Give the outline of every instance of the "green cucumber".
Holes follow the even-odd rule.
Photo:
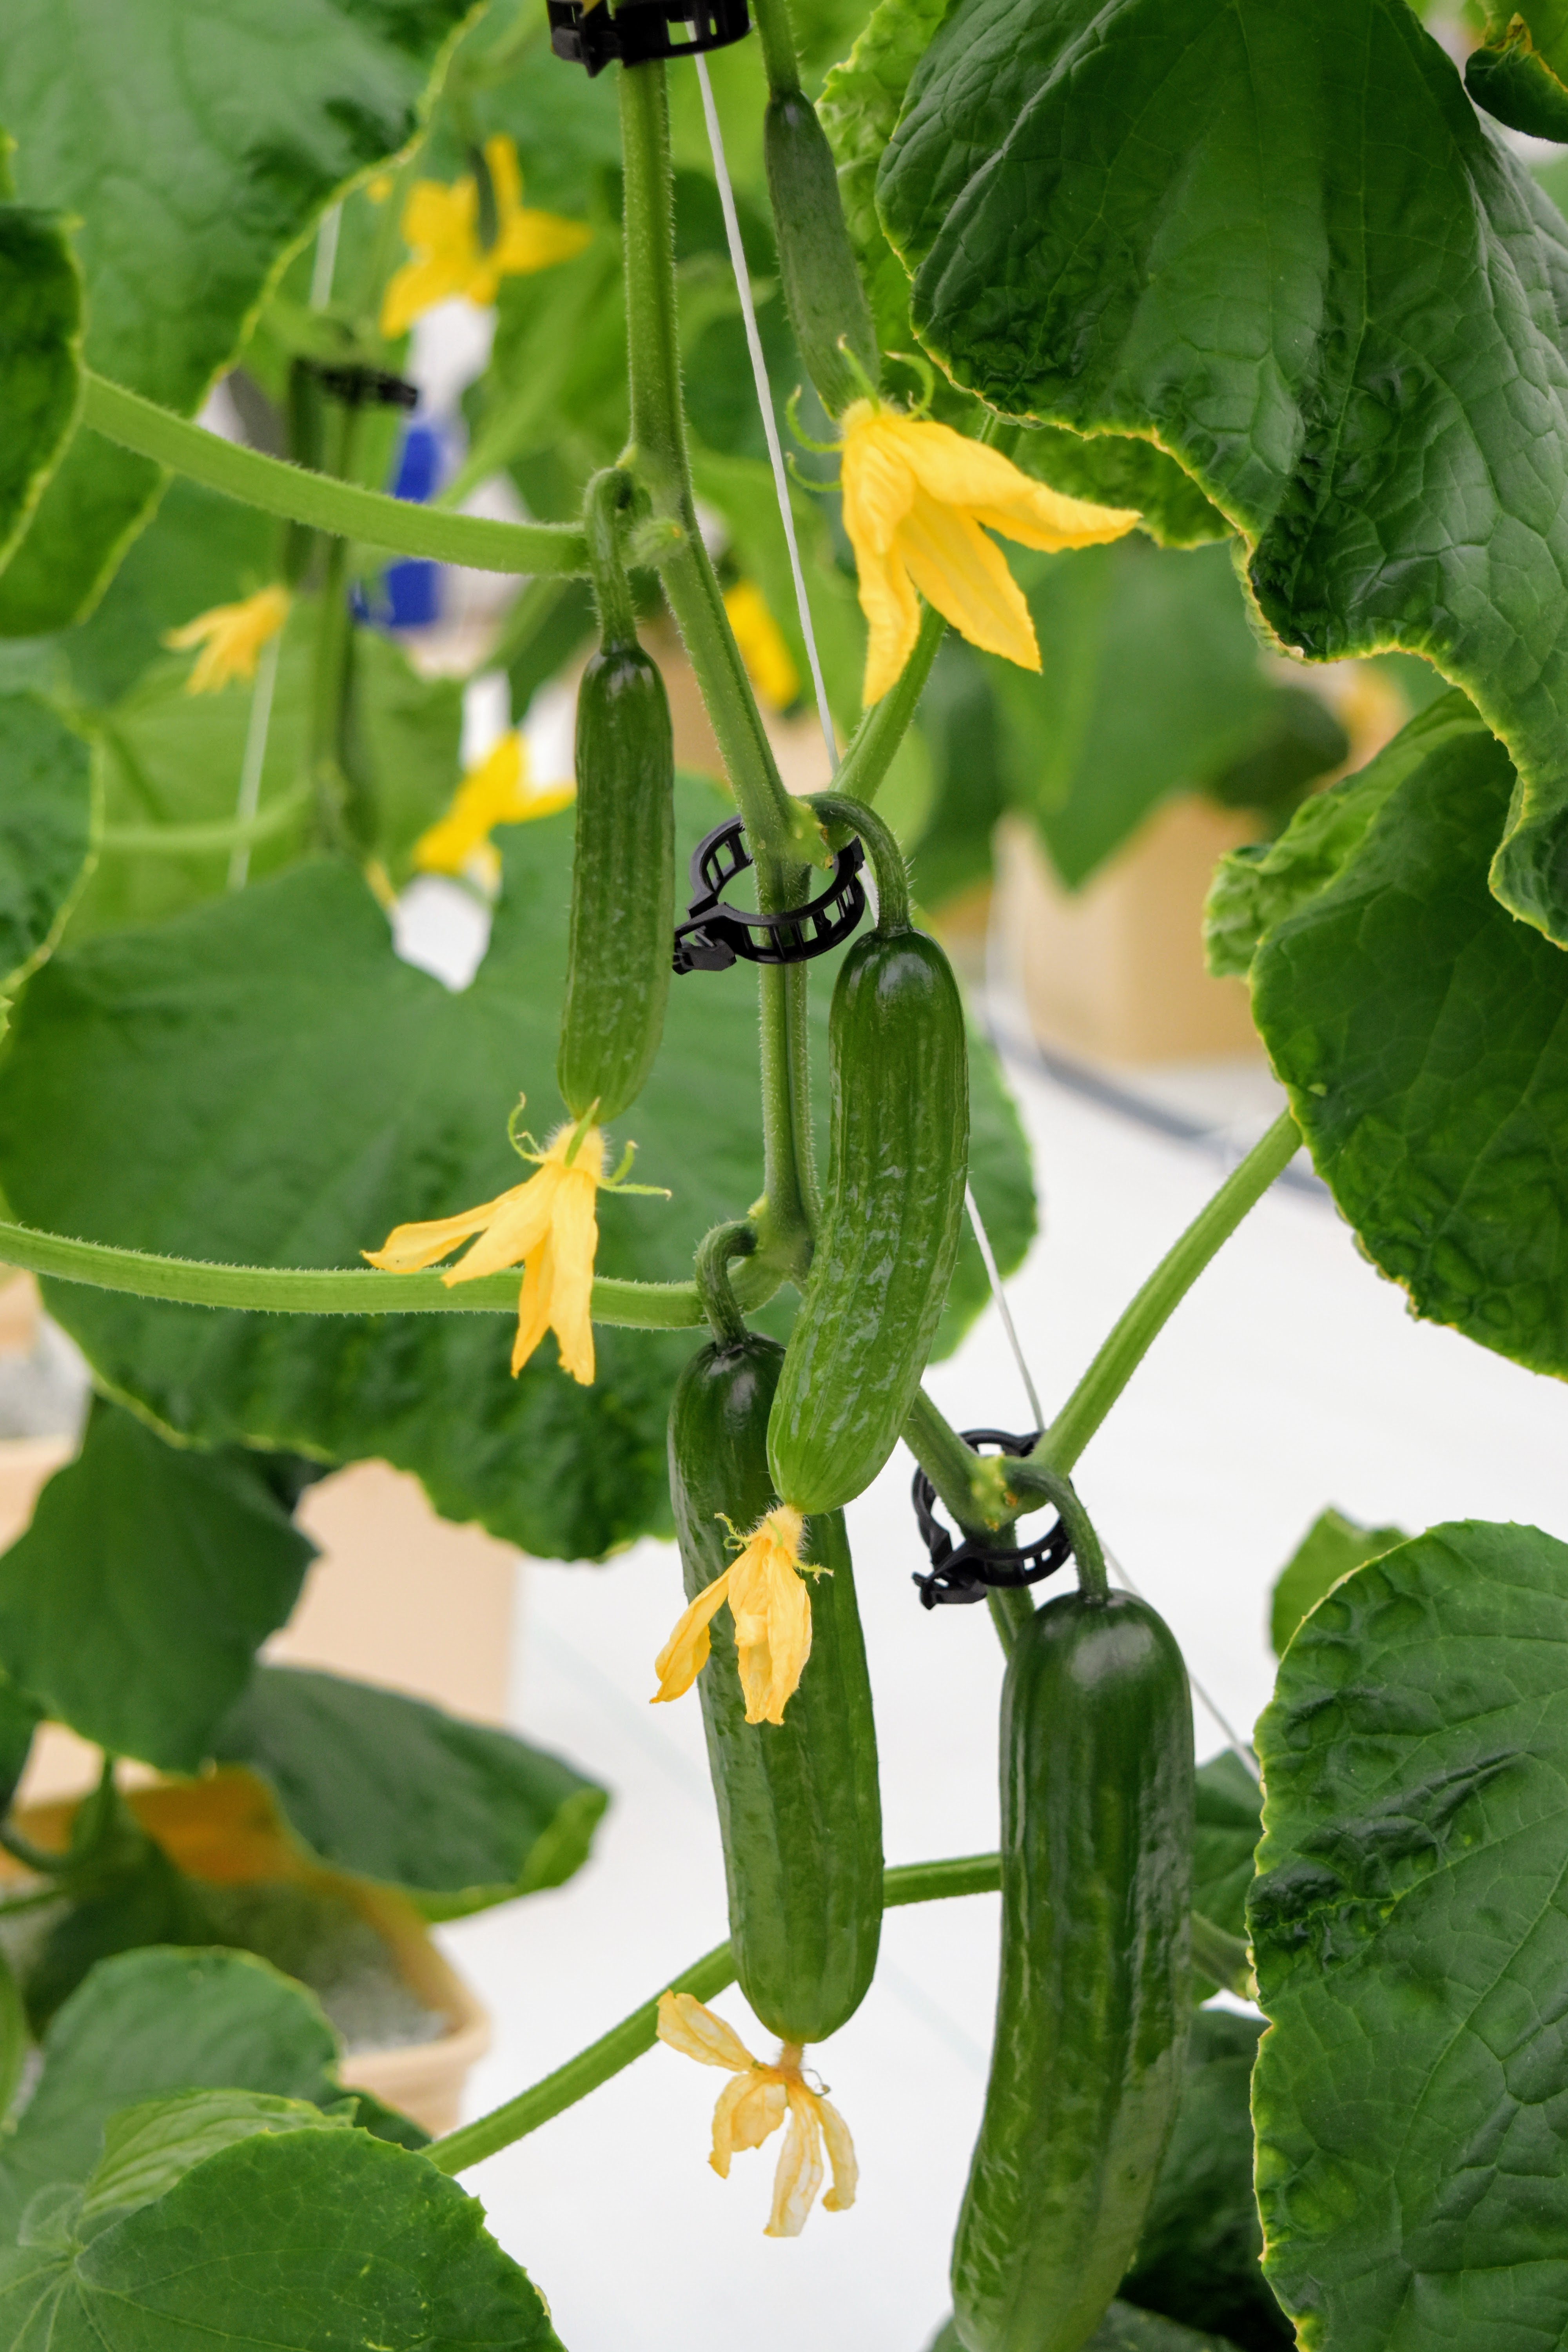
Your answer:
[[[868,1486],[890,1454],[912,1404],[944,1305],[960,1238],[968,1153],[968,1063],[962,1003],[947,959],[934,939],[894,923],[855,943],[836,984],[829,1025],[830,1155],[825,1213],[802,1304],[790,1339],[769,1431],[769,1460],[780,1496],[806,1514],[840,1507]]]
[[[786,2043],[818,2042],[838,2029],[860,2005],[874,1972],[881,1924],[883,1861],[876,1745],[867,1666],[843,1520],[829,1514],[810,1524],[807,1554],[832,1573],[811,1579],[812,1651],[782,1725],[746,1725],[730,1611],[721,1608],[710,1623],[711,1654],[698,1680],[725,1861],[732,1949],[742,1991],[763,2025]],[[783,1358],[774,1342],[750,1336],[702,1349],[682,1370],[672,1403],[668,1433],[670,1487],[688,1599],[693,1599],[730,1565],[724,1520],[745,1533],[776,1505],[764,1450],[768,1414]]]
[[[798,88],[774,92],[766,110],[764,138],[765,159],[785,303],[804,363],[827,411],[836,416],[856,397],[875,389],[880,366],[869,308],[847,228],[835,159],[812,102]],[[861,375],[847,361],[838,341],[842,337]]]
[[[602,646],[589,660],[579,688],[576,726],[575,843],[566,978],[557,1066],[559,1089],[574,1119],[594,1112],[600,1124],[616,1118],[639,1094],[658,1051],[670,982],[675,891],[672,730],[667,697],[658,667],[637,644],[631,596],[616,548],[615,519],[626,478],[610,468],[590,485],[586,515],[603,632]]]
[[[1194,1812],[1193,1734],[1187,1681],[1179,1648],[1162,1619],[1140,1599],[1120,1592],[1065,1595],[1039,1610],[1018,1633],[1006,1674],[1002,1707],[1001,1969],[990,2084],[954,2245],[952,2278],[957,2329],[967,2352],[1075,2352],[1093,2335],[1133,2257],[1180,2097],[1191,2009],[1188,1945]]]

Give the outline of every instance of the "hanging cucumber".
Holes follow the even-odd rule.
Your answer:
[[[853,398],[876,387],[880,365],[869,308],[845,222],[837,166],[812,102],[798,87],[773,94],[765,114],[765,159],[785,303],[804,363],[828,413],[838,415]],[[841,336],[854,364],[847,360]]]
[[[858,2009],[874,1973],[880,1929],[883,1867],[876,1746],[866,1660],[842,1517],[829,1513],[811,1523],[806,1559],[830,1571],[812,1580],[810,1657],[783,1723],[746,1723],[730,1611],[722,1609],[710,1623],[712,1654],[699,1683],[725,1859],[731,1939],[740,1986],[760,2021],[786,2044],[822,2041]],[[774,1343],[746,1332],[736,1318],[734,1335],[700,1350],[679,1376],[668,1430],[671,1494],[688,1599],[694,1599],[731,1565],[725,1522],[745,1532],[776,1504],[766,1460],[767,1420],[783,1357]]]
[[[812,803],[824,817],[854,824],[872,851],[880,900],[877,929],[849,950],[836,985],[829,1024],[830,1153],[825,1212],[802,1304],[791,1335],[768,1432],[769,1462],[780,1496],[806,1515],[840,1507],[871,1482],[890,1453],[913,1402],[945,1301],[960,1238],[969,1135],[968,1064],[962,1003],[947,959],[935,940],[910,928],[907,881],[897,844],[881,822],[854,803],[824,794]]]
[[[1154,1611],[1131,1594],[1105,1591],[1098,1545],[1071,1527],[1087,1590],[1048,1602],[1018,1630],[1005,1681],[1001,1726],[1002,1892],[1001,1968],[991,2080],[955,2240],[952,2278],[957,2331],[967,2352],[1076,2352],[1094,2332],[1134,2254],[1180,2094],[1191,2005],[1188,1947],[1194,1806],[1192,1717],[1185,1671],[1174,1638]]]
[[[616,540],[616,516],[631,490],[628,476],[608,467],[588,485],[585,520],[603,642],[584,672],[577,708],[575,842],[566,983],[557,1066],[560,1091],[574,1119],[595,1112],[600,1125],[612,1120],[637,1097],[658,1049],[671,974],[670,941],[674,919],[673,746],[668,701],[658,667],[637,644],[632,599]]]

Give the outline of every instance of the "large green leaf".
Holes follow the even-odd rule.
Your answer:
[[[1537,137],[1568,141],[1568,9],[1562,0],[1525,0],[1525,5],[1496,9],[1489,22],[1484,45],[1472,51],[1466,63],[1465,84],[1475,100],[1509,126]]]
[[[0,2335],[9,2343],[64,2352],[340,2352],[344,2345],[374,2346],[381,2352],[561,2352],[546,2307],[522,2271],[484,2231],[481,2206],[422,2158],[353,2130],[328,2127],[280,2130],[248,2133],[199,2161],[163,2195],[86,2237],[63,2242],[56,2233],[0,2257]]]
[[[408,142],[446,44],[468,11],[467,0],[205,0],[197,13],[164,0],[16,0],[0,49],[0,112],[23,134],[15,166],[19,197],[76,215],[88,299],[87,361],[97,371],[187,416],[237,350],[270,279],[334,194]],[[82,430],[62,461],[0,586],[0,629],[25,635],[66,625],[91,600],[159,490],[161,469]]]
[[[1568,2103],[1563,1984],[1568,1975],[1568,1548],[1532,1528],[1464,1522],[1437,1528],[1360,1570],[1319,1604],[1281,1662],[1276,1696],[1258,1727],[1268,1795],[1250,1917],[1261,2002],[1270,2021],[1254,2082],[1259,2188],[1270,2283],[1315,2352],[1554,2352],[1568,2327],[1568,2178],[1561,2159]]]
[[[204,2087],[256,2091],[320,2105],[335,2104],[344,2095],[332,2072],[338,2051],[335,2038],[313,1997],[261,1960],[237,1952],[149,1948],[106,1959],[59,2010],[43,2040],[43,2073],[14,2127],[0,2144],[0,2242],[13,2242],[22,2212],[39,2189],[50,2183],[83,2184],[100,2155],[104,2124],[116,2111],[173,2093]]]
[[[1240,2352],[1240,2348],[1205,2329],[1199,2332],[1120,2300],[1113,2301],[1096,2332],[1081,2348],[1081,2352]],[[927,2352],[965,2352],[954,2323],[950,2320],[928,2347]]]
[[[1568,361],[1563,351],[1568,253],[1563,221],[1476,117],[1450,60],[1400,0],[1321,0],[1311,8],[1207,0],[1043,0],[1022,16],[1011,0],[966,0],[926,51],[878,179],[881,220],[913,272],[916,331],[957,380],[1013,416],[1149,438],[1178,459],[1247,542],[1251,590],[1279,639],[1318,659],[1394,645],[1424,655],[1468,693],[1518,761],[1521,796],[1494,824],[1495,887],[1524,919],[1568,940]]]
[[[19,694],[0,696],[0,999],[18,984],[52,947],[84,877],[92,850],[94,796],[88,745],[38,697]]]
[[[0,1092],[0,1172],[16,1213],[52,1229],[232,1263],[351,1265],[400,1220],[448,1213],[520,1180],[504,1126],[521,1086],[541,1129],[556,1115],[552,1078],[565,942],[573,818],[566,813],[506,832],[507,879],[489,953],[471,989],[458,995],[395,958],[384,917],[353,872],[312,863],[147,931],[114,934],[55,957],[26,993]],[[506,1321],[493,1315],[317,1319],[216,1315],[51,1285],[51,1304],[112,1385],[203,1442],[276,1444],[330,1460],[377,1455],[417,1472],[448,1517],[477,1518],[538,1555],[593,1556],[668,1521],[664,1426],[669,1390],[691,1339],[600,1330],[593,1390],[562,1377],[546,1345],[516,1382],[509,1378]],[[673,1187],[673,1202],[609,1197],[601,1202],[601,1270],[657,1280],[687,1276],[697,1239],[718,1218],[741,1213],[760,1191],[754,975],[742,968],[678,983],[655,1076],[627,1121],[647,1180]],[[983,1047],[973,1057],[972,1181],[1003,1266],[1017,1264],[1033,1225],[1028,1167],[1016,1118]],[[973,1243],[962,1253],[945,1331],[950,1341],[989,1294]],[[724,805],[709,787],[684,786],[679,807],[687,841],[715,823]],[[819,1051],[834,966],[816,964],[813,1005]]]
[[[10,1678],[44,1703],[47,1712],[101,1747],[176,1771],[195,1771],[210,1755],[212,1731],[250,1676],[255,1650],[290,1613],[315,1548],[295,1526],[253,1456],[233,1448],[212,1454],[172,1446],[121,1407],[97,1400],[79,1454],[43,1487],[29,1528],[0,1559],[0,1661]]]
[[[1246,1936],[1246,1896],[1253,1876],[1254,1854],[1259,1834],[1261,1797],[1258,1782],[1237,1756],[1227,1748],[1198,1769],[1195,1778],[1195,1814],[1193,1907],[1232,1936]]]
[[[1331,839],[1335,855],[1362,828],[1334,877],[1268,930],[1252,965],[1253,1013],[1319,1169],[1374,1263],[1408,1290],[1415,1310],[1538,1370],[1568,1373],[1568,1133],[1561,1113],[1568,1073],[1568,963],[1531,929],[1511,918],[1485,887],[1485,856],[1508,807],[1514,776],[1504,751],[1478,721],[1457,713],[1440,702],[1376,763],[1298,817],[1311,874],[1320,845]]]
[[[1318,1516],[1275,1583],[1270,1608],[1270,1642],[1276,1655],[1281,1655],[1303,1620],[1341,1578],[1407,1539],[1406,1531],[1396,1527],[1366,1528],[1330,1507]]]
[[[261,1666],[215,1738],[214,1752],[220,1759],[247,1765],[269,1781],[291,1826],[319,1856],[342,1869],[402,1888],[433,1918],[454,1917],[514,1895],[563,1884],[585,1859],[607,1793],[558,1758],[501,1730],[458,1718],[410,1697],[322,1673]]]
[[[1123,2300],[1198,2329],[1216,2327],[1246,2352],[1289,2352],[1295,2337],[1260,2272],[1262,2232],[1253,2187],[1253,2137],[1248,2092],[1262,2021],[1255,2018],[1204,2009],[1194,2015],[1180,2106],[1132,2266],[1119,2291]]]
[[[264,2132],[350,2128],[353,2123],[352,2102],[346,2100],[330,2113],[308,2103],[257,2092],[207,2089],[192,2091],[121,2109],[105,2123],[102,2154],[84,2184],[79,2202],[58,2210],[57,2221],[81,2240],[112,2221],[161,2197],[198,2163],[228,2146]],[[37,2242],[30,2219],[27,2237]]]
[[[33,207],[0,201],[0,403],[5,415],[5,432],[0,442],[0,566],[5,561],[28,522],[76,417],[79,390],[80,284],[58,217]],[[0,199],[7,194],[5,159],[0,156]]]

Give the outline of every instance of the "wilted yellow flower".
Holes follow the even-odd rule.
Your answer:
[[[421,835],[413,852],[414,866],[425,871],[461,876],[477,860],[486,879],[492,878],[497,861],[489,838],[494,826],[545,816],[570,803],[575,793],[574,782],[536,786],[531,781],[526,743],[516,729],[504,734],[488,754],[464,776],[446,814]]]
[[[799,1555],[805,1525],[800,1512],[782,1504],[770,1512],[739,1546],[738,1557],[686,1609],[654,1664],[660,1681],[653,1703],[677,1699],[689,1689],[710,1656],[709,1622],[727,1600],[734,1620],[739,1675],[745,1697],[747,1722],[782,1724],[785,1704],[796,1689],[811,1649],[811,1607]],[[805,1571],[813,1575],[831,1572],[813,1567]]]
[[[752,686],[762,701],[773,710],[783,710],[795,700],[800,689],[799,674],[787,643],[756,583],[743,578],[725,593],[724,604],[731,626]]]
[[[234,678],[253,678],[262,647],[285,625],[291,601],[286,589],[274,584],[236,603],[214,607],[163,637],[164,646],[177,652],[204,647],[186,679],[184,691],[193,695],[218,691]]]
[[[461,295],[480,305],[493,301],[502,276],[533,273],[574,257],[591,239],[587,225],[521,206],[521,180],[514,141],[500,133],[485,142],[484,152],[495,194],[498,232],[489,251],[479,244],[479,194],[474,175],[467,174],[451,185],[423,180],[415,184],[405,205],[401,230],[415,257],[396,272],[385,290],[380,323],[384,336],[399,337],[424,312],[450,297]]]
[[[775,2175],[773,2206],[765,2235],[792,2238],[801,2232],[825,2176],[824,2142],[834,2184],[823,2200],[825,2210],[845,2210],[854,2204],[858,2169],[848,2127],[823,2093],[807,2085],[801,2072],[802,2046],[783,2043],[772,2066],[755,2060],[726,2022],[689,1995],[665,1991],[658,2002],[658,2034],[668,2046],[702,2063],[724,2068],[735,2077],[721,2094],[714,2111],[710,2164],[721,2178],[728,2178],[732,2153],[759,2146],[788,2118],[788,2128]]]
[[[469,1237],[479,1235],[459,1263],[442,1276],[448,1286],[522,1263],[524,1271],[510,1370],[520,1373],[548,1328],[556,1332],[562,1367],[582,1384],[592,1384],[595,1372],[590,1306],[597,1234],[595,1195],[605,1180],[605,1139],[600,1128],[567,1125],[557,1130],[538,1160],[538,1173],[491,1201],[448,1219],[397,1226],[379,1252],[363,1254],[370,1264],[392,1272],[412,1272],[432,1265]]]
[[[988,529],[1032,549],[1054,551],[1114,541],[1134,526],[1138,514],[1076,500],[1030,478],[1000,453],[935,421],[908,415],[878,399],[852,401],[841,422],[843,520],[857,558],[860,602],[870,628],[863,701],[872,705],[894,685],[913,649],[920,626],[917,591],[973,644],[1037,672],[1041,661],[1028,607]]]

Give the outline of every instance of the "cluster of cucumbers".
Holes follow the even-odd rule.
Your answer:
[[[727,1566],[726,1527],[746,1532],[782,1502],[805,1515],[814,1623],[810,1655],[783,1724],[747,1724],[728,1617],[719,1618],[700,1689],[724,1849],[732,1948],[741,1989],[764,2027],[790,2045],[823,2041],[853,2016],[873,1979],[882,1916],[883,1854],[873,1703],[842,1510],[886,1463],[909,1416],[947,1293],[960,1236],[968,1154],[968,1061],[960,995],[942,948],[911,924],[903,867],[891,835],[858,803],[824,795],[818,814],[862,834],[879,883],[877,924],[843,959],[829,1027],[830,1149],[823,1213],[787,1349],[746,1329],[723,1269],[754,1237],[742,1225],[710,1235],[701,1273],[715,1330],[679,1379],[668,1424],[669,1478],[686,1591],[694,1598]],[[1193,1808],[1191,1719],[1185,1674],[1174,1640],[1151,1608],[1098,1580],[1035,1612],[1013,1643],[1002,1705],[1002,1969],[992,2075],[953,2251],[955,2326],[967,2352],[1073,2352],[1094,2333],[1134,2252],[1178,2099],[1191,2001],[1188,1943]],[[575,865],[558,1080],[574,1117],[613,1119],[636,1098],[657,1053],[669,982],[674,879],[672,732],[659,671],[640,646],[619,548],[631,478],[612,468],[590,485],[586,518],[603,635],[579,693]],[[876,352],[826,139],[797,85],[774,90],[765,132],[784,285],[803,356],[829,408],[841,410],[861,377],[875,381]]]

